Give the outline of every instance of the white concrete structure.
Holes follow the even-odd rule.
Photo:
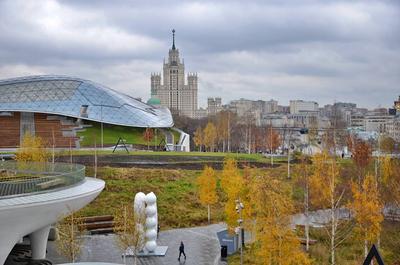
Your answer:
[[[188,152],[190,152],[190,135],[187,133],[177,128],[173,128],[171,129],[180,133],[180,137],[178,142],[175,148],[175,151]]]
[[[1,226],[0,233],[0,264],[4,264],[5,260],[16,243],[20,241],[24,236],[28,235],[31,241],[32,255],[32,259],[44,259],[46,256],[46,248],[50,225],[55,223],[61,217],[73,211],[77,211],[95,199],[103,189],[105,185],[103,180],[91,178],[85,178],[74,185],[47,191],[41,193],[37,193],[0,197],[0,222]]]

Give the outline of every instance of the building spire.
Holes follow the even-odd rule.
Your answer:
[[[172,29],[173,37],[173,42],[172,49],[175,50],[176,49],[175,46],[175,29]]]

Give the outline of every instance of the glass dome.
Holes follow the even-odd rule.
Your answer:
[[[33,112],[53,114],[118,125],[137,127],[167,128],[173,126],[173,118],[168,108],[156,108],[150,105],[146,104],[131,97],[91,81],[78,78],[65,76],[48,76],[32,76],[1,80],[0,83],[0,111],[29,112]]]

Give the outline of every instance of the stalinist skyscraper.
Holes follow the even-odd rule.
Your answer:
[[[153,73],[151,76],[151,96],[153,100],[159,99],[161,106],[168,107],[171,111],[173,113],[190,117],[195,118],[198,105],[198,80],[197,73],[189,73],[187,77],[187,82],[185,85],[185,67],[184,63],[179,56],[179,51],[175,46],[175,30],[172,30],[173,36],[172,48],[169,51],[168,61],[163,63],[163,77],[161,81],[161,74],[157,73]]]

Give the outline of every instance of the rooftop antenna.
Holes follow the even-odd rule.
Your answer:
[[[176,49],[175,46],[175,29],[172,29],[173,37],[173,42],[172,49],[175,50]]]

